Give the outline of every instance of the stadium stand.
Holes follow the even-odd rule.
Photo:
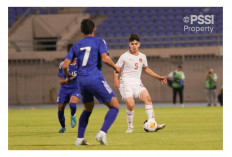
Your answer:
[[[25,16],[28,16],[34,14],[54,14],[59,10],[62,8],[54,7],[39,8],[37,7],[9,7],[8,10],[8,27],[11,27],[19,18],[25,14]]]
[[[103,7],[99,8],[95,7],[89,7],[84,10],[84,13],[89,13],[92,15],[108,15],[108,18],[106,19],[97,27],[98,31],[95,35],[103,38],[107,41],[109,48],[116,49],[127,48],[127,43],[123,40],[131,33],[136,33],[140,35],[142,39],[142,48],[184,47],[195,46],[205,46],[222,45],[222,18],[223,14],[222,12],[222,8],[205,8],[201,7],[191,8],[168,8],[160,7],[162,8],[146,7],[137,8],[129,7]],[[215,15],[215,24],[211,26],[217,29],[210,34],[206,31],[197,33],[193,32],[191,33],[188,31],[183,31],[183,17],[193,15],[208,15],[212,14]],[[207,25],[193,25],[196,26],[203,27],[207,27]]]
[[[107,17],[97,26],[97,30],[96,36],[100,37],[105,39],[110,49],[123,49],[127,48],[127,37],[132,33],[138,33],[141,37],[142,43],[141,48],[159,48],[182,47],[209,46],[216,46],[222,45],[223,19],[223,12],[221,7],[212,7],[208,8],[204,7],[188,7],[184,8],[178,7],[161,7],[157,8],[153,7],[88,7],[81,12],[91,14],[91,17],[103,16]],[[193,31],[183,31],[183,25],[185,24],[183,21],[183,17],[193,15],[195,14],[198,15],[214,15],[214,24],[209,25],[215,29],[211,34],[206,31],[199,32],[197,33]],[[28,16],[34,14],[54,14],[63,9],[63,8],[48,7],[44,8],[32,7],[9,7],[8,10],[9,15],[8,18],[8,27],[10,27],[23,16]],[[192,26],[205,27],[209,26],[205,24],[200,25],[196,23]]]

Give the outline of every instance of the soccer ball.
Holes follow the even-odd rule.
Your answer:
[[[144,130],[147,132],[155,132],[157,128],[157,122],[153,119],[148,119],[150,120],[146,120],[143,125]]]

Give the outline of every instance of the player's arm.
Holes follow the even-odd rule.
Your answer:
[[[117,66],[111,59],[108,55],[107,53],[102,53],[101,56],[102,61],[111,67],[118,73],[120,72],[120,67]]]
[[[72,81],[74,77],[68,78],[70,79],[66,78],[66,79],[62,77],[59,77],[60,86],[61,85],[66,84],[71,82]]]
[[[161,76],[152,71],[151,69],[147,67],[143,67],[143,71],[147,74],[157,79],[163,84],[167,84],[167,81],[166,76]]]
[[[60,85],[67,84],[66,78],[65,80],[63,77],[59,77],[59,81]]]
[[[114,72],[114,87],[119,88],[120,86],[120,82],[118,78],[118,74],[115,70]]]
[[[66,58],[64,61],[62,68],[64,73],[66,76],[70,77],[73,76],[69,74],[69,64],[72,62],[70,60]]]
[[[59,79],[60,85],[67,84],[73,81],[74,77],[74,76],[69,77],[71,78],[66,78],[66,79],[62,77],[59,77]]]

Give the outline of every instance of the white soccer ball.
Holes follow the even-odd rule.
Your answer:
[[[153,119],[148,119],[150,120],[146,120],[144,123],[143,127],[146,132],[152,132],[156,131],[157,127],[157,122]]]

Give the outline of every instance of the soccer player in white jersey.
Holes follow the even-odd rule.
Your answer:
[[[117,63],[115,64],[120,67],[121,67],[121,76],[119,81],[118,77],[118,73],[114,72],[114,86],[119,89],[121,95],[123,100],[124,100],[127,105],[127,111],[126,109],[128,128],[125,133],[132,133],[134,128],[133,125],[133,120],[135,103],[134,98],[138,98],[144,102],[145,106],[146,113],[148,117],[148,119],[155,119],[152,102],[149,94],[147,89],[144,86],[141,81],[141,72],[143,71],[147,74],[157,79],[163,84],[167,84],[167,82],[166,77],[162,76],[160,76],[151,70],[148,66],[146,57],[143,53],[139,52],[140,43],[140,39],[138,35],[136,34],[131,34],[129,38],[129,44],[130,50],[121,55]],[[160,124],[162,125],[158,125],[158,130],[165,128],[165,124]]]

